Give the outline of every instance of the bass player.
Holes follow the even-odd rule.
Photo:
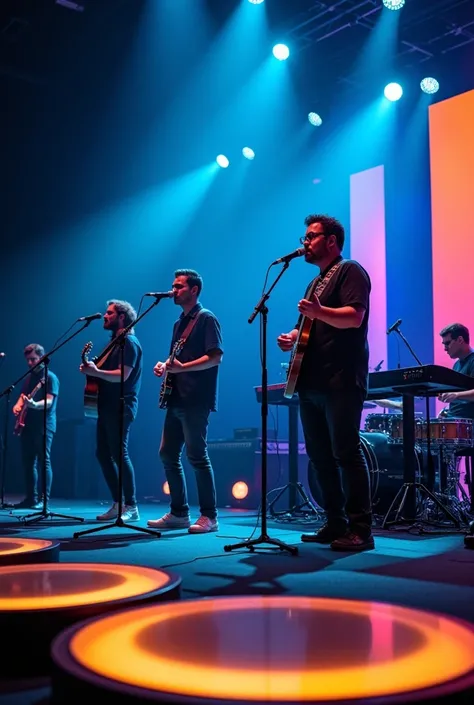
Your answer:
[[[97,421],[96,454],[113,501],[112,506],[104,513],[96,517],[98,521],[112,521],[117,518],[119,495],[118,468],[120,460],[120,454],[123,453],[123,485],[124,503],[121,517],[124,522],[140,521],[136,498],[135,473],[128,449],[131,426],[136,417],[138,406],[138,397],[141,385],[142,371],[142,347],[132,327],[125,337],[124,352],[124,392],[125,408],[122,447],[120,445],[120,401],[121,355],[120,345],[116,345],[107,356],[104,356],[98,367],[94,362],[87,360],[80,365],[80,371],[88,377],[97,379]],[[137,316],[135,309],[126,301],[114,299],[107,302],[107,309],[104,315],[104,329],[111,332],[112,340],[125,328],[136,320]]]
[[[51,451],[54,435],[56,431],[56,409],[59,390],[59,381],[57,376],[48,369],[48,388],[45,395],[44,382],[44,365],[40,364],[25,379],[20,396],[13,408],[13,412],[17,418],[15,426],[15,433],[20,436],[22,462],[24,471],[26,495],[25,499],[13,507],[17,509],[33,509],[37,510],[42,508],[38,488],[38,464],[44,472],[40,473],[41,480],[45,475],[47,485],[41,489],[46,496],[46,503],[49,501],[53,476],[51,462]],[[43,346],[35,343],[25,346],[24,355],[28,367],[32,368],[39,363],[45,352]],[[44,406],[46,402],[46,456],[44,459]]]
[[[343,551],[362,551],[375,548],[371,528],[372,521],[369,472],[362,450],[359,434],[363,404],[367,394],[369,353],[367,337],[371,283],[369,276],[359,263],[351,260],[343,260],[341,254],[344,244],[344,228],[336,219],[325,215],[310,215],[305,219],[306,235],[301,239],[305,252],[305,261],[319,268],[321,274],[308,286],[304,298],[297,304],[300,316],[295,328],[289,333],[280,335],[276,341],[282,351],[291,351],[297,341],[300,325],[306,320],[313,320],[296,385],[296,391],[299,396],[301,419],[311,471],[316,475],[310,485],[319,485],[327,521],[316,533],[303,534],[301,540],[331,545],[331,549]],[[319,296],[312,294],[317,289]]]
[[[223,343],[219,321],[211,311],[204,309],[198,300],[202,289],[202,278],[195,270],[181,269],[176,271],[172,288],[175,302],[184,311],[174,325],[169,358],[164,362],[158,361],[154,368],[154,374],[158,377],[167,376],[170,393],[160,396],[166,399],[166,412],[160,448],[160,457],[164,467],[170,493],[170,511],[160,518],[148,521],[148,526],[159,530],[176,529],[187,529],[189,533],[198,534],[217,531],[218,527],[214,473],[207,450],[207,431],[210,412],[217,410],[217,394],[218,370],[223,354]],[[182,446],[186,445],[187,458],[195,471],[200,509],[200,517],[191,525],[186,484],[181,458]],[[179,354],[173,355],[175,345],[182,341]]]

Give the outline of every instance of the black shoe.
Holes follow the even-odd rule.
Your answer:
[[[16,510],[29,509],[41,509],[42,507],[42,503],[36,500],[37,501],[33,500],[25,499],[20,502],[16,504],[14,504],[12,508]]]
[[[308,534],[301,534],[301,542],[313,542],[323,544],[330,544],[335,540],[345,535],[347,531],[347,527],[335,527],[331,526],[326,522],[318,531]]]
[[[359,552],[375,549],[375,543],[372,534],[368,534],[367,536],[363,537],[348,530],[344,535],[336,539],[331,542],[331,549],[336,551]]]

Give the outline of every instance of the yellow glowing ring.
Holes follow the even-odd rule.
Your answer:
[[[0,565],[5,565],[21,563],[54,562],[59,560],[60,544],[57,542],[39,539],[0,537]]]
[[[0,614],[28,611],[42,611],[75,608],[129,601],[139,597],[143,598],[176,589],[181,581],[177,576],[160,570],[139,566],[115,564],[75,563],[16,565],[0,568]]]
[[[249,701],[324,701],[395,696],[445,686],[454,689],[467,679],[470,685],[474,670],[474,628],[470,625],[448,617],[408,608],[377,603],[336,599],[296,597],[237,597],[178,602],[129,610],[75,626],[56,640],[53,649],[53,658],[66,674],[102,688],[123,689],[138,695],[146,691],[147,698],[165,693],[183,697]],[[190,640],[201,634],[199,650],[190,646]],[[370,634],[369,642],[361,641],[359,629]],[[376,651],[361,655],[362,643]]]

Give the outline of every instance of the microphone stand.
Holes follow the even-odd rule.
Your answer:
[[[126,337],[129,331],[159,303],[162,297],[156,297],[155,301],[133,322],[126,327],[113,340],[109,349],[113,350],[117,345],[120,349],[120,395],[119,418],[119,432],[120,454],[118,466],[118,507],[117,518],[113,522],[72,534],[75,539],[85,535],[95,533],[116,527],[125,528],[160,538],[161,534],[159,531],[126,523],[122,520],[123,506],[123,453],[124,423],[125,416],[124,369],[124,352]]]
[[[43,357],[14,383],[0,394],[0,399],[5,393],[7,396],[7,403],[10,393],[16,384],[41,365],[44,365],[44,397],[43,420],[43,437],[42,450],[43,460],[41,470],[41,476],[43,492],[43,506],[41,511],[19,517],[18,518],[26,523],[30,523],[56,517],[77,521],[84,521],[84,518],[57,513],[49,511],[48,504],[48,499],[46,495],[46,469],[47,447],[47,415],[48,411],[47,402],[49,371],[50,358],[54,353],[65,345],[90,325],[91,320],[87,320],[84,325],[47,353]],[[9,425],[7,420],[6,425]]]
[[[251,325],[259,313],[261,315],[262,327],[261,347],[262,379],[262,401],[261,406],[262,428],[261,488],[261,507],[262,519],[260,536],[255,539],[248,539],[236,544],[224,546],[224,551],[228,552],[244,547],[253,552],[256,546],[266,543],[287,551],[294,555],[298,555],[298,549],[268,535],[267,528],[267,480],[268,444],[268,383],[267,360],[267,335],[268,309],[266,305],[273,289],[289,266],[290,262],[286,261],[279,274],[267,292],[261,298],[247,322]]]
[[[382,529],[389,523],[388,518],[400,495],[402,494],[401,501],[396,513],[395,524],[408,498],[408,513],[412,516],[408,517],[408,522],[416,519],[416,490],[424,492],[446,515],[459,529],[460,523],[444,504],[439,500],[433,492],[434,488],[435,473],[431,448],[430,405],[428,392],[425,396],[427,433],[426,441],[427,453],[427,486],[416,480],[415,472],[404,473],[404,482],[387,511],[382,524]],[[413,396],[403,394],[403,428],[404,444],[403,453],[415,454],[415,437],[414,428],[415,424]],[[419,366],[423,364],[400,329],[398,324],[389,332],[396,332]],[[410,457],[409,467],[413,467],[413,461]]]

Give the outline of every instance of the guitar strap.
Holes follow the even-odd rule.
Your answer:
[[[189,336],[193,329],[201,313],[204,309],[200,309],[195,315],[188,323],[183,333],[178,339],[183,341],[183,346],[185,342]]]
[[[340,260],[325,274],[323,278],[319,275],[314,279],[309,288],[309,291],[307,297],[309,301],[315,294],[319,299],[323,292],[326,288],[330,280],[340,267],[344,260]]]

